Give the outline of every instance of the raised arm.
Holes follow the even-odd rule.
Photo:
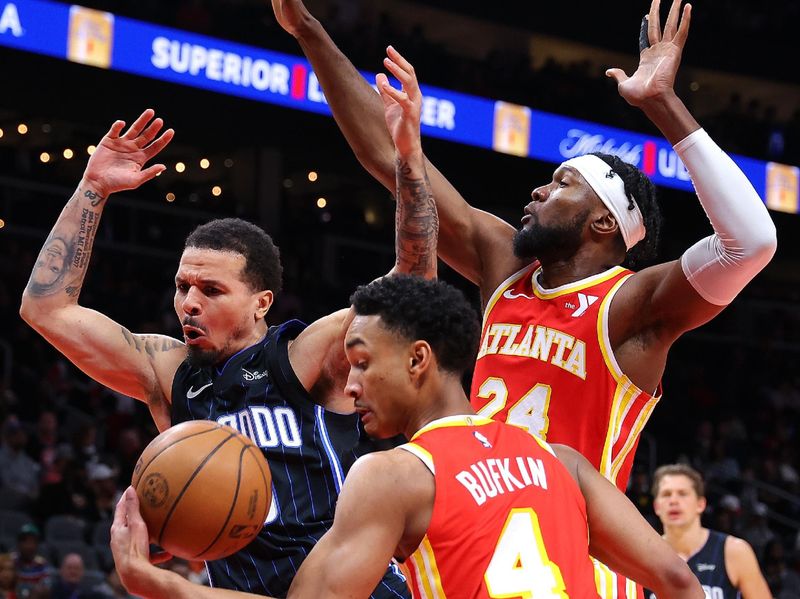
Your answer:
[[[384,107],[385,120],[395,148],[396,188],[396,263],[391,273],[412,274],[426,278],[437,278],[437,242],[439,223],[437,211],[422,149],[420,127],[422,96],[412,67],[394,48],[388,47],[389,57],[385,62],[388,69],[403,84],[400,91],[391,86],[385,74],[379,74],[375,79]]]
[[[619,92],[628,103],[641,109],[672,144],[689,172],[699,199],[714,229],[714,234],[700,241],[686,251],[680,260],[656,266],[637,273],[620,291],[612,305],[612,344],[614,344],[614,323],[623,323],[617,330],[617,338],[623,340],[631,336],[655,340],[652,351],[664,358],[669,345],[684,332],[705,323],[719,313],[770,260],[776,249],[775,227],[760,197],[738,166],[711,139],[700,126],[674,91],[674,82],[688,34],[692,7],[688,4],[681,9],[681,0],[673,0],[663,31],[660,24],[658,0],[653,0],[640,37],[642,45],[638,70],[629,78],[621,69],[611,69],[606,73],[617,81]]]
[[[271,0],[277,20],[285,30],[296,38],[313,68],[337,123],[360,163],[390,191],[395,192],[395,148],[384,119],[384,106],[375,91],[337,47],[319,22],[308,11],[301,0]],[[452,267],[481,288],[482,295],[488,297],[497,285],[522,266],[513,255],[510,244],[515,230],[511,225],[489,213],[471,207],[442,174],[429,161],[426,166],[440,218],[439,256]]]
[[[97,146],[75,192],[62,211],[39,255],[22,298],[20,313],[23,318],[80,369],[99,382],[126,395],[147,402],[160,429],[169,425],[168,403],[172,376],[185,355],[183,344],[175,339],[158,335],[137,335],[100,313],[79,305],[78,301],[90,259],[95,237],[106,201],[111,193],[136,188],[166,169],[161,163],[144,168],[172,139],[174,133],[170,128],[158,136],[164,122],[147,109],[123,134],[124,122],[116,121]]]
[[[607,480],[580,454],[567,446],[551,445],[557,456],[570,472],[578,484],[586,502],[591,554],[615,571],[652,590],[659,599],[703,599],[704,593],[697,579],[687,565],[655,531],[646,521],[626,496]]]

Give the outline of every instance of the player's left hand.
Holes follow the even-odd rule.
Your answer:
[[[607,70],[606,75],[617,81],[619,94],[631,105],[641,107],[649,101],[674,93],[674,82],[681,59],[682,52],[688,37],[692,5],[686,4],[681,11],[682,0],[673,1],[662,33],[660,22],[660,0],[652,0],[650,11],[646,18],[646,35],[643,29],[640,39],[640,58],[638,68],[630,78],[622,69],[614,68]]]
[[[413,66],[398,52],[390,45],[387,49],[387,56],[384,60],[384,66],[403,86],[398,90],[391,86],[386,75],[382,73],[376,76],[376,84],[384,104],[386,122],[399,157],[408,157],[415,152],[421,153],[421,140],[420,127],[422,96]]]
[[[110,543],[117,572],[123,584],[130,593],[144,596],[147,586],[148,570],[157,570],[152,567],[149,552],[149,537],[146,525],[140,513],[138,497],[133,487],[128,487],[125,491],[117,504],[111,529],[111,539]],[[170,558],[170,554],[160,553],[156,559],[160,562]]]

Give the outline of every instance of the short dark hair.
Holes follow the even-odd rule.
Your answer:
[[[657,468],[653,475],[652,494],[655,498],[658,495],[660,482],[666,475],[681,475],[687,477],[691,482],[698,497],[705,497],[704,484],[703,478],[697,470],[686,464],[677,463],[664,465]]]
[[[635,166],[624,161],[617,156],[598,152],[592,153],[606,162],[623,180],[625,193],[628,198],[634,198],[641,212],[646,230],[646,237],[628,251],[624,266],[631,268],[639,268],[646,266],[656,258],[660,237],[662,219],[655,186],[647,175]],[[632,201],[628,208],[633,209]]]
[[[441,368],[446,371],[460,375],[472,367],[476,356],[480,332],[480,324],[477,314],[461,291],[444,282],[436,280],[426,280],[416,276],[399,274],[384,277],[358,288],[349,299],[357,315],[378,315],[386,327],[410,340],[424,340],[430,344]]]
[[[257,225],[238,218],[227,218],[213,220],[198,227],[187,237],[184,248],[208,249],[233,252],[240,254],[245,258],[245,265],[241,273],[243,281],[249,285],[253,291],[271,290],[275,294],[280,292],[282,285],[282,269],[279,250],[269,235]]]

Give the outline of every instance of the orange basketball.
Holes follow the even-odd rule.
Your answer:
[[[136,490],[142,515],[148,527],[151,541],[175,556],[191,560],[215,560],[231,555],[251,542],[260,531],[268,513],[271,500],[271,476],[267,462],[259,448],[248,438],[232,428],[212,421],[198,420],[184,422],[168,429],[153,439],[140,456],[133,473],[132,484]]]

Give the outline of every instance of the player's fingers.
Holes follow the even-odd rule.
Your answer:
[[[398,90],[390,85],[387,84],[382,87],[382,93],[389,97],[392,101],[398,103],[402,105],[406,105],[410,101],[408,95],[405,91]]]
[[[660,15],[660,0],[652,0],[650,10],[648,14],[648,37],[650,45],[653,45],[661,40]]]
[[[139,147],[144,147],[154,139],[163,126],[164,123],[162,118],[156,118],[151,122],[136,140],[136,142]]]
[[[156,565],[164,563],[168,561],[173,558],[173,555],[168,552],[164,551],[159,551],[157,552],[151,552],[149,558],[150,563]]]
[[[384,58],[384,65],[400,82],[406,91],[418,89],[413,73],[410,73],[390,58]]]
[[[134,122],[123,136],[125,139],[135,139],[142,131],[155,114],[154,110],[150,109],[146,109]]]
[[[649,20],[646,14],[641,21],[639,36],[639,49],[640,53],[650,47],[648,35]]]
[[[615,80],[618,85],[623,82],[627,80],[628,78],[627,74],[621,69],[617,68],[612,68],[605,71],[606,76],[611,78]]]
[[[128,502],[127,497],[128,491],[133,489],[129,486],[121,496],[116,506],[112,524],[112,529],[122,527],[127,525]]]
[[[174,136],[174,129],[168,129],[159,137],[149,145],[143,149],[147,160],[149,160],[160,152],[170,143]]]
[[[683,48],[688,38],[689,29],[691,20],[691,16],[692,4],[686,4],[683,9],[680,25],[673,41],[678,47]]]
[[[387,47],[387,53],[389,57],[405,71],[413,77],[415,76],[415,70],[412,64],[399,53],[392,45]]]
[[[376,75],[376,87],[378,88],[379,94],[383,103],[385,107],[392,105],[395,103],[393,99],[388,94],[386,91],[387,88],[391,89],[391,86],[385,74],[380,73]]]
[[[125,122],[120,120],[116,120],[112,125],[108,132],[107,131],[106,137],[113,139],[118,138],[122,130],[125,126]]]
[[[680,9],[682,0],[673,0],[668,15],[663,34],[663,39],[670,41],[674,38],[678,27],[678,21],[681,11]]]
[[[154,178],[166,170],[166,166],[162,164],[156,164],[144,169],[140,173],[140,179],[137,185],[137,187]],[[141,516],[138,510],[138,500],[137,500],[135,517],[136,516],[141,520]],[[129,510],[129,524],[133,516]]]

